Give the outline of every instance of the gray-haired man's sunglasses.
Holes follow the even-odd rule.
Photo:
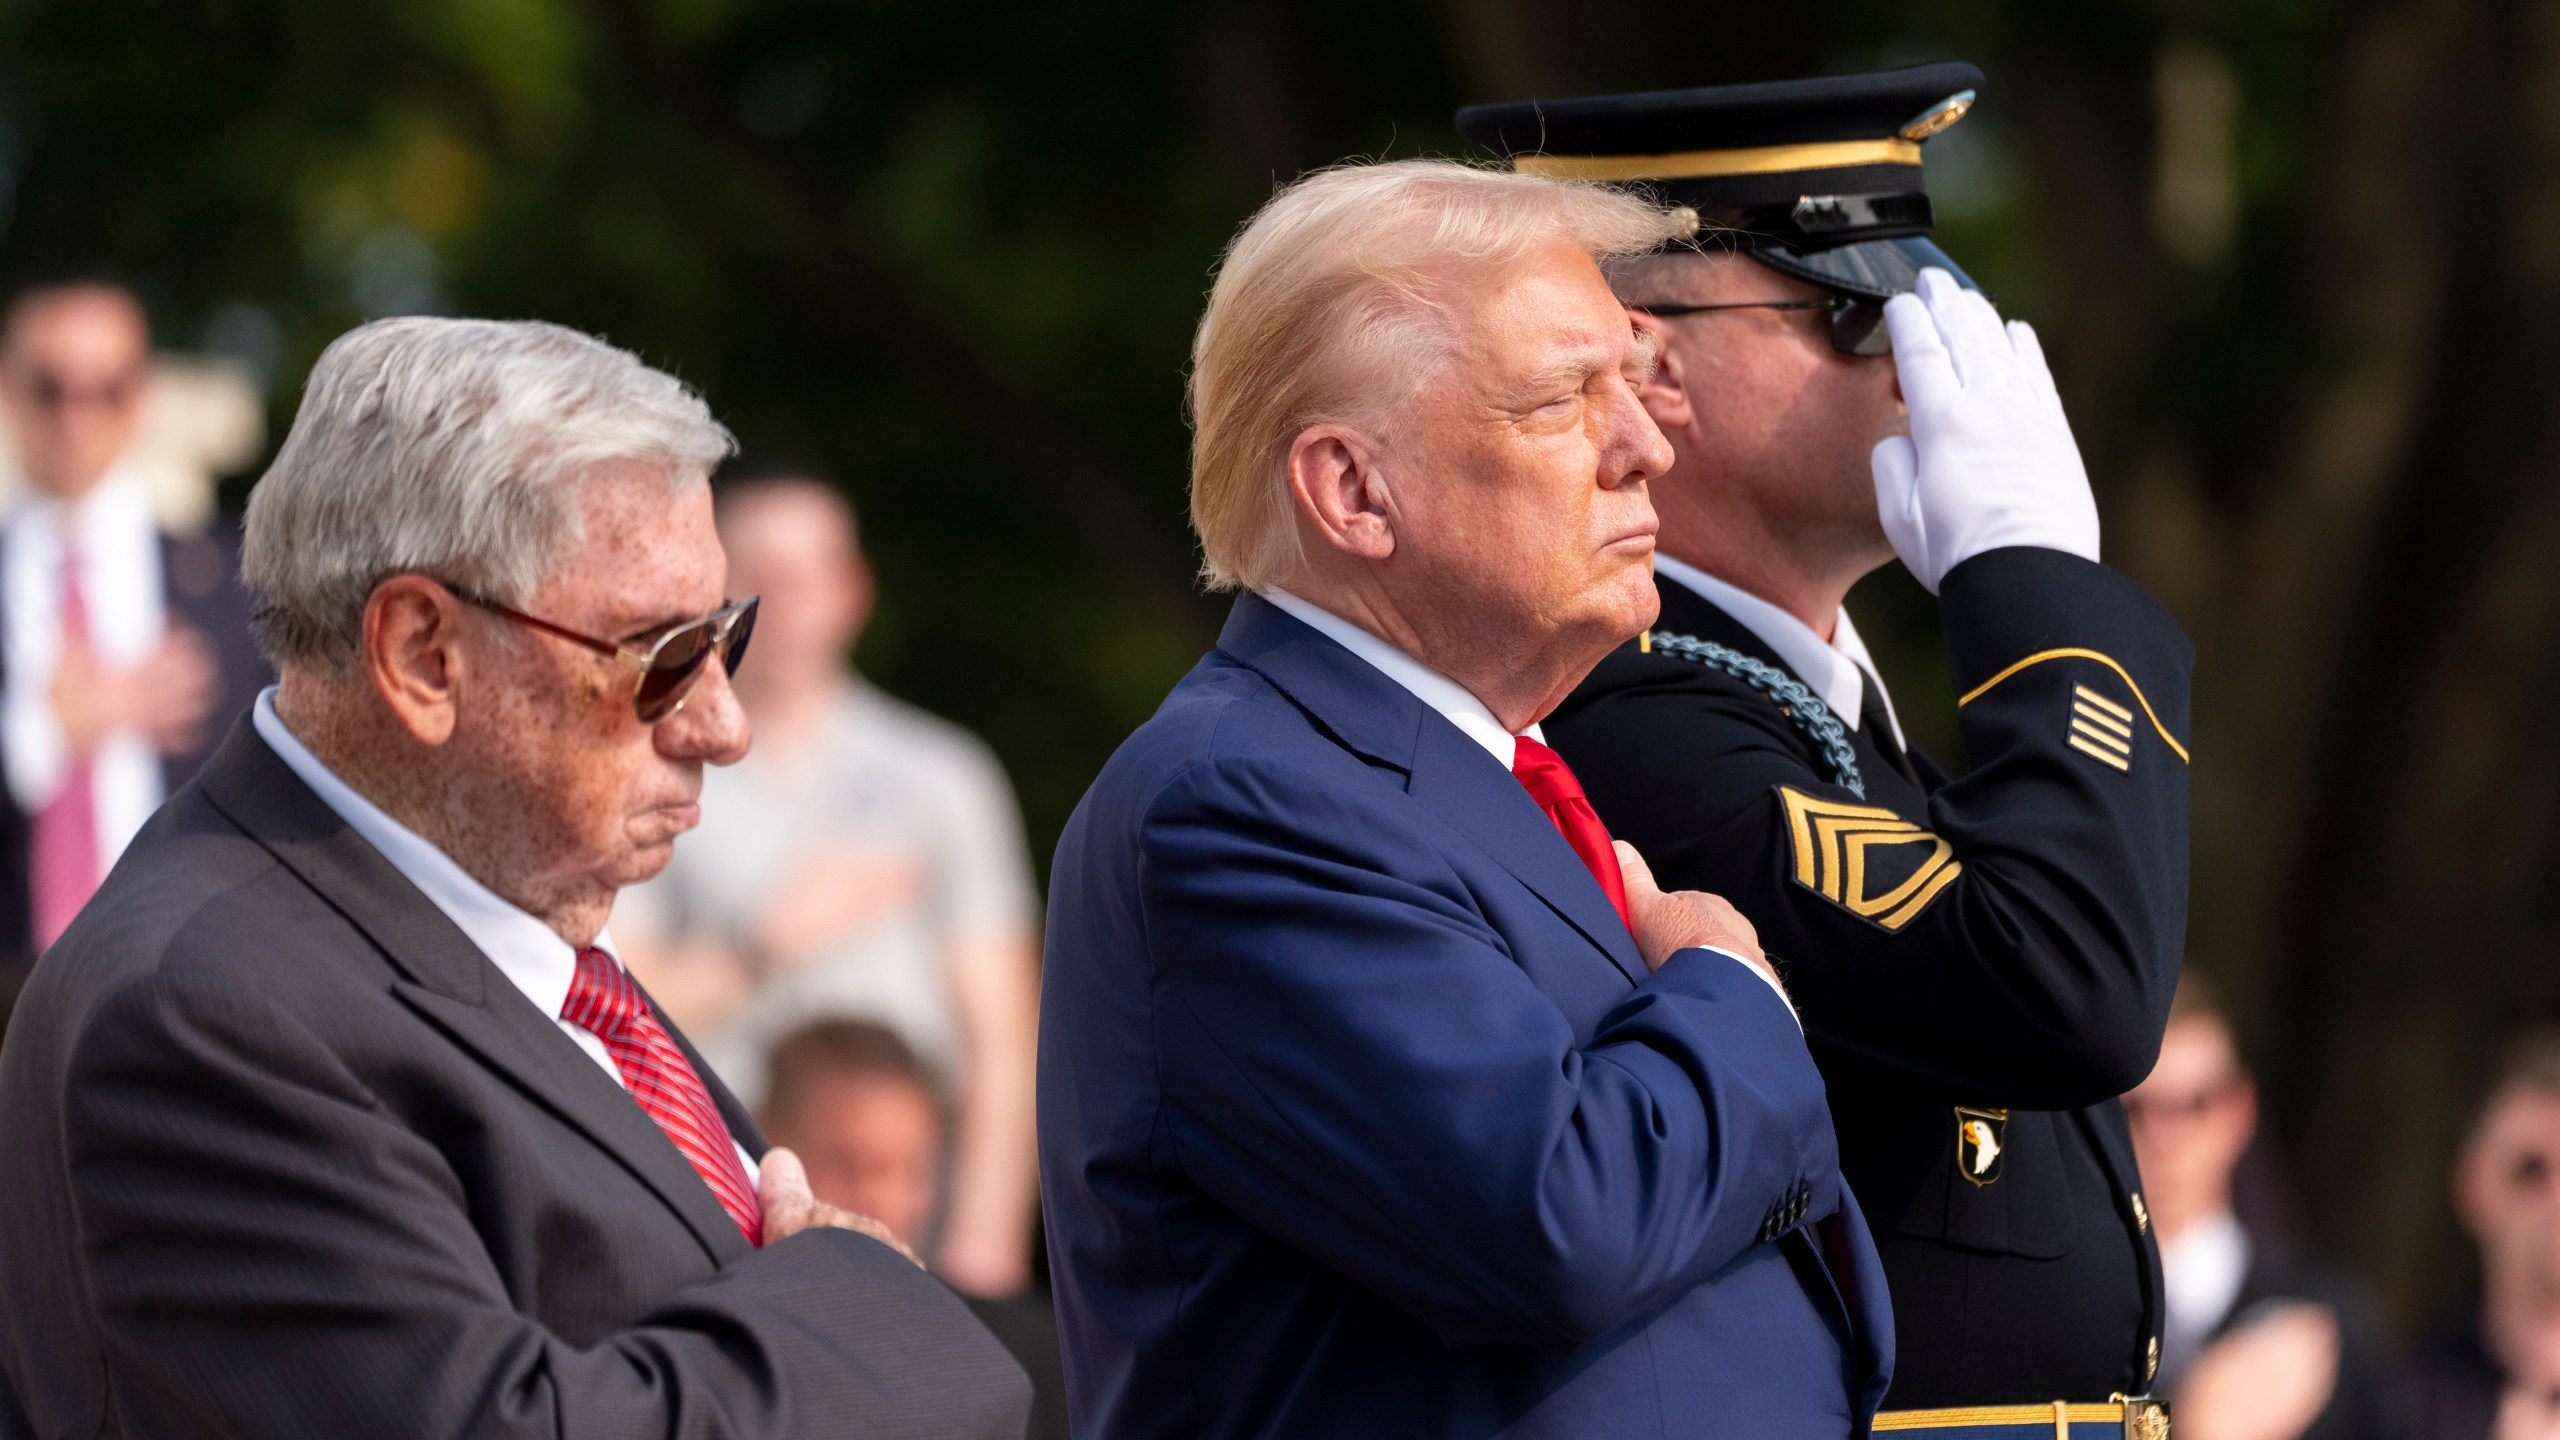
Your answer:
[[[761,597],[725,604],[707,617],[671,628],[644,649],[584,634],[486,599],[463,587],[440,581],[459,599],[518,623],[593,650],[641,673],[632,699],[635,712],[642,725],[655,725],[680,711],[711,653],[719,651],[725,671],[734,675],[744,658]]]

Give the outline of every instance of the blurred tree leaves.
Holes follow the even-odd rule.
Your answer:
[[[1993,77],[1975,117],[1930,147],[1945,242],[1999,298],[2043,331],[2102,493],[2110,558],[2160,593],[2198,638],[2195,941],[2235,997],[2320,1238],[2366,1262],[2410,1317],[2460,1284],[2439,1178],[2484,1034],[2560,1007],[2548,894],[2560,877],[2560,768],[2544,738],[2560,687],[2560,515],[2549,324],[2560,301],[2560,11],[2519,0],[2115,0],[2071,7],[1991,0],[1736,9],[1644,0],[1123,0],[935,6],[879,0],[8,0],[0,6],[0,282],[103,263],[141,285],[169,344],[231,349],[269,373],[279,431],[318,348],[366,315],[413,309],[547,318],[603,333],[700,386],[756,459],[806,462],[856,497],[887,589],[862,662],[887,685],[985,732],[1014,771],[1041,855],[1100,762],[1210,640],[1222,609],[1191,586],[1180,390],[1189,334],[1220,246],[1275,183],[1341,156],[1454,152],[1450,110],[1470,100],[1772,78],[1962,55]],[[1854,599],[1916,735],[1951,758],[1958,750],[1929,599],[1890,568]]]

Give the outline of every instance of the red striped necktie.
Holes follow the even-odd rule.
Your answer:
[[[762,1244],[760,1207],[728,1130],[698,1073],[660,1022],[625,969],[608,952],[591,946],[578,951],[576,975],[560,1017],[592,1032],[604,1043],[632,1096],[692,1164],[752,1246]]]
[[[54,942],[95,892],[101,877],[92,752],[67,756],[60,790],[30,821],[28,868],[35,948],[40,952]],[[63,661],[74,650],[87,650],[90,639],[80,554],[67,515],[61,529],[59,634]]]
[[[1523,735],[1517,738],[1512,771],[1592,874],[1631,933],[1632,927],[1622,873],[1609,835],[1565,761],[1549,747]]]

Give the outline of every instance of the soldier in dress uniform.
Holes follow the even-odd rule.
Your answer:
[[[1458,127],[1523,170],[1644,186],[1700,217],[1698,237],[1612,272],[1635,323],[1659,335],[1662,363],[1642,394],[1678,458],[1656,482],[1660,616],[1652,632],[1607,659],[1545,725],[1614,835],[1633,843],[1665,885],[1719,892],[1752,918],[1783,971],[1828,1084],[1846,1174],[1865,1203],[1891,1286],[1900,1353],[1878,1432],[2148,1436],[2166,1429],[2148,1395],[2162,1326],[2161,1274],[2119,1097],[2144,1077],[2158,1049],[2177,975],[2186,904],[2189,643],[2161,606],[2098,559],[2098,517],[2082,464],[2032,331],[2006,323],[1932,240],[1921,148],[1971,107],[1982,76],[1965,64],[1830,79],[1470,107]],[[1841,602],[1857,579],[1898,555],[1938,598],[1970,770],[1960,780],[1905,744],[1886,689]]]

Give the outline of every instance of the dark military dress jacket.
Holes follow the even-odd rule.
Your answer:
[[[1718,892],[1750,918],[1790,990],[1827,1083],[1846,1177],[1865,1203],[1891,1289],[1900,1352],[1887,1404],[1894,1409],[2081,1402],[2148,1393],[2162,1324],[2160,1266],[2119,1101],[2154,1063],[2180,961],[2187,895],[2189,642],[2163,608],[2116,571],[2054,550],[2008,547],[1968,559],[1943,580],[1940,611],[1970,769],[1960,780],[1897,744],[1881,703],[1863,704],[1863,729],[1823,736],[1825,711],[1762,640],[1710,601],[1665,578],[1654,637],[1612,654],[1544,725],[1613,834],[1639,848],[1664,886]],[[1687,636],[1756,663],[1760,684],[1689,656],[1715,653],[1663,637]]]

